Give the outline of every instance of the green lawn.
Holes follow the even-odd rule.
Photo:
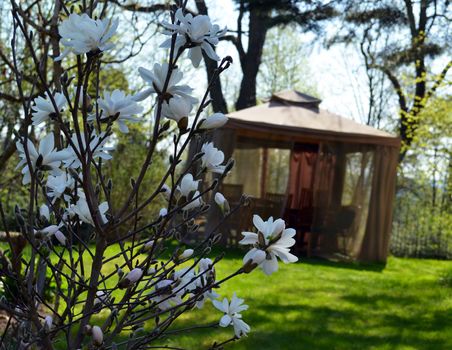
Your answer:
[[[257,270],[244,278],[232,280],[223,288],[222,293],[229,296],[234,290],[251,308],[243,313],[244,320],[251,325],[252,331],[248,337],[230,345],[229,349],[433,349],[452,349],[452,262],[442,261],[390,258],[386,267],[382,269],[377,266],[361,266],[310,260],[291,265],[281,265],[281,271],[269,277]],[[191,335],[165,342],[169,345],[179,346],[189,349],[200,349],[212,344],[215,339],[223,340],[232,333],[232,328],[215,330],[199,331]],[[187,325],[193,322],[209,322],[219,319],[219,313],[210,305],[201,312],[195,312],[186,318]],[[241,262],[239,258],[223,260],[219,268],[220,276],[237,268]],[[446,274],[448,283],[444,282]]]
[[[299,263],[288,265],[280,264],[280,271],[268,277],[258,270],[229,281],[219,290],[221,295],[230,297],[234,291],[249,305],[249,310],[243,312],[243,319],[253,328],[249,336],[227,346],[226,349],[269,349],[273,350],[284,349],[428,349],[436,350],[452,349],[452,261],[444,261],[390,258],[386,267],[371,265],[360,265],[301,259]],[[206,349],[215,341],[224,341],[234,334],[232,328],[219,328],[194,331],[186,335],[162,341],[162,345],[178,347],[191,350]],[[222,314],[208,302],[202,311],[194,310],[186,314],[174,324],[174,329],[218,322]],[[241,267],[242,252],[228,252],[217,268],[218,280]],[[105,310],[95,317],[93,321],[101,323],[107,314]],[[58,349],[65,349],[64,343],[58,343]],[[106,270],[114,270],[113,262]],[[119,247],[111,247],[115,252]]]

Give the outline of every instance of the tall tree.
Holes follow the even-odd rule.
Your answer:
[[[334,37],[331,43],[347,43],[358,42],[368,70],[377,70],[383,72],[392,85],[398,99],[399,111],[399,131],[403,146],[401,151],[400,160],[404,158],[407,151],[412,143],[419,125],[419,118],[428,100],[433,96],[444,81],[448,72],[452,65],[452,61],[447,61],[438,72],[433,72],[433,64],[434,60],[444,54],[450,53],[451,38],[450,33],[450,6],[449,1],[427,0],[416,1],[412,0],[393,0],[373,1],[349,0],[340,4],[340,10],[343,15],[343,31]]]
[[[273,27],[295,23],[301,31],[308,32],[321,33],[323,29],[322,23],[336,15],[332,2],[324,0],[283,0],[279,1],[269,0],[230,0],[236,2],[237,9],[236,29],[230,31],[221,39],[232,42],[237,50],[242,76],[239,93],[235,106],[237,110],[256,105],[256,87],[257,77],[262,60],[263,50],[267,33]],[[151,2],[144,5],[136,1],[123,4],[118,0],[111,0],[124,9],[135,12],[155,14],[161,12],[167,3],[162,1],[161,3]],[[217,83],[212,90],[211,96],[214,100],[212,106],[215,111],[228,112],[224,98],[221,83]],[[208,2],[201,0],[195,0],[196,9],[191,10],[193,14],[208,14]],[[217,65],[205,57],[208,80],[211,80]]]

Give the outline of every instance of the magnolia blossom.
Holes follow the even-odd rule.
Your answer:
[[[161,208],[159,212],[159,216],[161,217],[165,217],[168,213],[168,212],[167,208]]]
[[[222,193],[218,192],[217,192],[214,197],[215,202],[221,209],[223,211],[229,212],[229,204],[225,197],[224,197]]]
[[[187,249],[183,251],[178,257],[178,259],[183,260],[188,258],[192,256],[194,252],[194,250],[192,249]]]
[[[182,179],[180,183],[177,187],[178,192],[180,196],[185,197],[187,203],[182,209],[186,211],[196,208],[202,205],[202,201],[200,196],[200,192],[197,190],[199,185],[199,180],[194,180],[192,174],[187,173]]]
[[[179,305],[183,302],[182,299],[182,295],[186,292],[183,288],[176,289],[177,288],[174,281],[169,279],[165,279],[158,282],[157,281],[154,291],[150,293],[152,294],[151,301],[154,302],[158,309],[163,311],[168,309],[174,306]],[[176,292],[172,290],[177,289]]]
[[[132,116],[143,112],[143,107],[138,105],[131,95],[127,95],[122,91],[116,89],[111,93],[104,91],[103,99],[98,98],[98,104],[102,111],[102,114],[100,120],[106,120],[112,118],[116,118],[120,131],[127,134],[129,130],[124,121],[139,122],[139,118]],[[89,117],[89,120],[93,120],[96,118],[94,115]]]
[[[212,260],[208,258],[204,258],[199,261],[198,269],[198,273],[199,277],[197,280],[197,287],[203,288],[214,283],[216,278],[215,273],[215,269]],[[211,289],[209,289],[204,292],[202,296],[196,303],[196,307],[200,309],[203,307],[206,300],[213,300],[219,297],[217,293]]]
[[[96,297],[94,301],[94,305],[96,306],[97,305],[102,304],[106,301],[108,297],[108,293],[105,292],[101,290],[100,290],[96,292]]]
[[[184,16],[183,11],[180,7],[175,13],[176,23],[174,24],[164,21],[162,24],[169,30],[167,34],[172,36],[175,32],[179,34],[176,39],[176,52],[185,45],[189,45],[189,57],[195,67],[198,67],[202,58],[202,50],[204,50],[208,56],[210,58],[217,61],[221,58],[214,52],[214,46],[218,44],[219,38],[226,33],[226,28],[222,29],[217,25],[212,25],[209,16],[203,15],[192,16],[190,13]],[[171,47],[171,39],[167,39],[161,46],[167,48]]]
[[[170,98],[168,102],[163,102],[162,107],[162,116],[175,121],[178,122],[183,118],[187,118],[191,111],[193,106],[190,100],[181,96],[176,95]]]
[[[65,96],[62,94],[57,92],[54,96],[54,100],[57,109],[56,110],[48,94],[49,93],[45,93],[45,97],[38,97],[33,100],[34,104],[33,108],[32,117],[33,125],[38,125],[44,122],[50,118],[52,113],[53,114],[58,112],[62,112],[67,102]]]
[[[121,280],[118,286],[121,288],[126,288],[134,284],[140,280],[143,275],[143,270],[140,268],[135,268],[129,272],[124,278],[125,279]]]
[[[55,236],[55,237],[59,242],[60,244],[65,245],[66,245],[66,238],[64,234],[60,231],[60,228],[64,225],[62,224],[58,225],[51,225],[44,228],[40,230],[40,232],[45,233],[48,237]]]
[[[214,113],[214,114],[210,116],[207,118],[201,120],[199,124],[198,124],[200,129],[204,129],[207,130],[219,128],[226,124],[228,120],[228,118],[222,113]]]
[[[168,200],[170,199],[171,191],[170,187],[166,184],[163,184],[163,185],[160,191],[167,201]]]
[[[102,329],[98,326],[93,326],[91,330],[92,333],[93,343],[98,346],[102,345],[103,341],[103,333]]]
[[[94,226],[94,221],[91,215],[87,201],[84,195],[78,199],[75,205],[71,205],[68,210],[70,215],[77,215],[80,220],[93,226]],[[106,223],[107,219],[105,215],[109,208],[108,203],[103,201],[98,208],[100,216],[102,220],[102,223]]]
[[[235,293],[234,293],[230,303],[228,301],[225,297],[222,302],[215,300],[213,301],[213,305],[220,311],[224,312],[224,316],[220,320],[219,325],[222,327],[226,327],[232,324],[234,329],[234,332],[237,338],[239,338],[244,335],[246,336],[250,329],[249,325],[244,322],[240,313],[241,312],[248,309],[247,305],[243,304],[244,300],[237,297]]]
[[[92,134],[90,138],[89,147],[91,151],[93,159],[100,158],[106,160],[113,158],[108,152],[114,148],[106,146],[107,139],[104,133],[102,133],[99,135]],[[70,144],[67,150],[69,155],[64,161],[64,166],[74,169],[80,168],[82,164],[73,147]],[[77,135],[72,135],[71,140],[80,155],[81,149],[86,150],[86,146],[87,147],[84,133],[80,134],[82,147],[81,148]],[[86,154],[86,162],[88,158],[88,154]]]
[[[174,280],[176,285],[177,283],[177,289],[182,289],[181,294],[189,293],[194,291],[197,287],[197,277],[193,269],[189,267],[186,267],[174,272]]]
[[[114,47],[114,44],[109,42],[109,41],[116,32],[118,25],[118,19],[111,20],[107,19],[99,20],[101,19],[95,20],[91,18],[86,14],[80,15],[73,13],[59,25],[58,30],[61,37],[60,42],[66,47],[62,54],[54,60],[60,60],[66,56],[71,52],[73,52],[77,55],[84,54],[96,50],[105,51]]]
[[[225,170],[225,166],[220,164],[224,162],[224,156],[223,152],[214,147],[213,143],[212,142],[208,143],[204,143],[201,149],[203,153],[201,160],[202,162],[202,167],[207,169],[209,171],[222,174]]]
[[[62,173],[58,175],[49,175],[46,185],[47,189],[47,195],[51,198],[53,203],[65,193],[66,189],[73,190],[75,185],[75,181],[74,181],[73,177],[66,173]]]
[[[188,200],[187,198],[187,201],[189,201],[182,209],[186,211],[189,210],[196,208],[201,206],[203,202],[200,196],[200,193],[201,192],[197,191],[193,194],[192,199]]]
[[[50,212],[49,208],[46,204],[42,204],[39,209],[39,213],[40,217],[44,218],[48,221],[50,221]]]
[[[152,71],[146,69],[140,66],[138,70],[142,78],[147,82],[151,84],[151,88],[148,89],[140,94],[141,100],[145,94],[156,93],[160,94],[164,92],[165,83],[167,78],[169,67],[170,66],[166,63],[161,64],[155,63]],[[183,79],[183,73],[177,68],[173,68],[165,91],[167,94],[173,97],[177,95],[185,98],[193,104],[198,100],[189,95],[194,90],[187,85],[176,85]]]
[[[149,240],[151,241],[146,242],[143,247],[145,251],[146,250],[151,250],[153,247],[155,243],[155,241],[153,240]]]
[[[199,180],[195,180],[193,179],[193,175],[189,173],[188,173],[186,174],[185,174],[180,183],[181,184],[177,186],[177,189],[181,196],[188,197],[192,192],[197,190],[199,185]]]
[[[48,315],[46,317],[45,315],[44,322],[44,327],[46,330],[50,330],[52,328],[53,320],[52,316]]]
[[[278,268],[277,256],[285,263],[292,263],[298,261],[297,257],[290,253],[290,248],[296,243],[293,238],[296,232],[293,228],[285,228],[285,222],[281,218],[274,221],[271,216],[267,221],[263,221],[259,215],[253,215],[253,222],[259,233],[249,232],[244,232],[241,234],[245,237],[239,243],[243,245],[253,245],[253,247],[245,256],[243,260],[245,264],[251,261],[257,265],[268,275],[274,273]]]
[[[58,151],[54,150],[54,136],[51,132],[45,138],[40,141],[38,150],[37,151],[34,145],[29,138],[27,141],[27,148],[33,172],[37,166],[42,170],[49,170],[54,174],[58,174],[62,171],[59,168],[62,160],[66,160],[70,154],[66,150]],[[24,145],[19,140],[16,145],[21,160],[15,169],[17,169],[24,165],[26,166],[22,170],[22,174],[24,175],[23,184],[28,184],[31,180],[31,175],[26,156]]]

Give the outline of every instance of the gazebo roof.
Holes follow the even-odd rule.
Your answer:
[[[279,136],[293,139],[324,140],[371,144],[383,144],[399,147],[400,143],[399,138],[387,132],[368,126],[319,108],[320,100],[314,97],[295,91],[284,91],[273,95],[267,103],[262,104],[228,114],[229,120],[226,127],[235,129],[244,135],[268,137],[275,139]]]

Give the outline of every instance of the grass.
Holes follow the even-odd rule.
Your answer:
[[[452,349],[452,286],[444,283],[444,276],[451,276],[452,262],[444,261],[390,258],[386,267],[372,265],[364,266],[311,260],[291,265],[281,265],[281,271],[267,278],[261,271],[255,271],[244,278],[232,280],[222,288],[222,295],[231,295],[234,290],[251,308],[243,313],[244,320],[251,325],[252,331],[248,337],[229,345],[228,349],[399,349]],[[207,347],[215,340],[225,340],[232,332],[232,328],[215,330],[199,331],[165,343],[190,349],[199,349]],[[210,306],[199,312],[194,312],[182,321],[187,325],[202,321],[207,323],[219,319],[218,313]],[[221,276],[239,267],[241,259],[231,258],[224,261],[219,269]]]
[[[336,263],[319,260],[304,260],[299,263],[288,265],[280,264],[280,272],[267,276],[257,269],[250,274],[230,280],[219,291],[222,296],[231,296],[234,291],[249,305],[249,310],[243,312],[243,319],[253,328],[249,336],[226,346],[232,350],[255,349],[326,349],[452,349],[452,261],[405,259],[390,257],[387,266]],[[162,344],[191,350],[206,349],[215,341],[224,341],[233,335],[232,327],[224,329],[219,327],[214,329],[199,329],[175,338],[163,340]],[[174,329],[218,322],[222,314],[209,303],[201,310],[195,310],[186,314],[174,324]],[[217,270],[218,280],[241,267],[242,252],[228,252],[225,259],[219,263]],[[94,318],[94,322],[101,323],[107,313],[103,311]],[[115,270],[113,262],[104,272]]]

